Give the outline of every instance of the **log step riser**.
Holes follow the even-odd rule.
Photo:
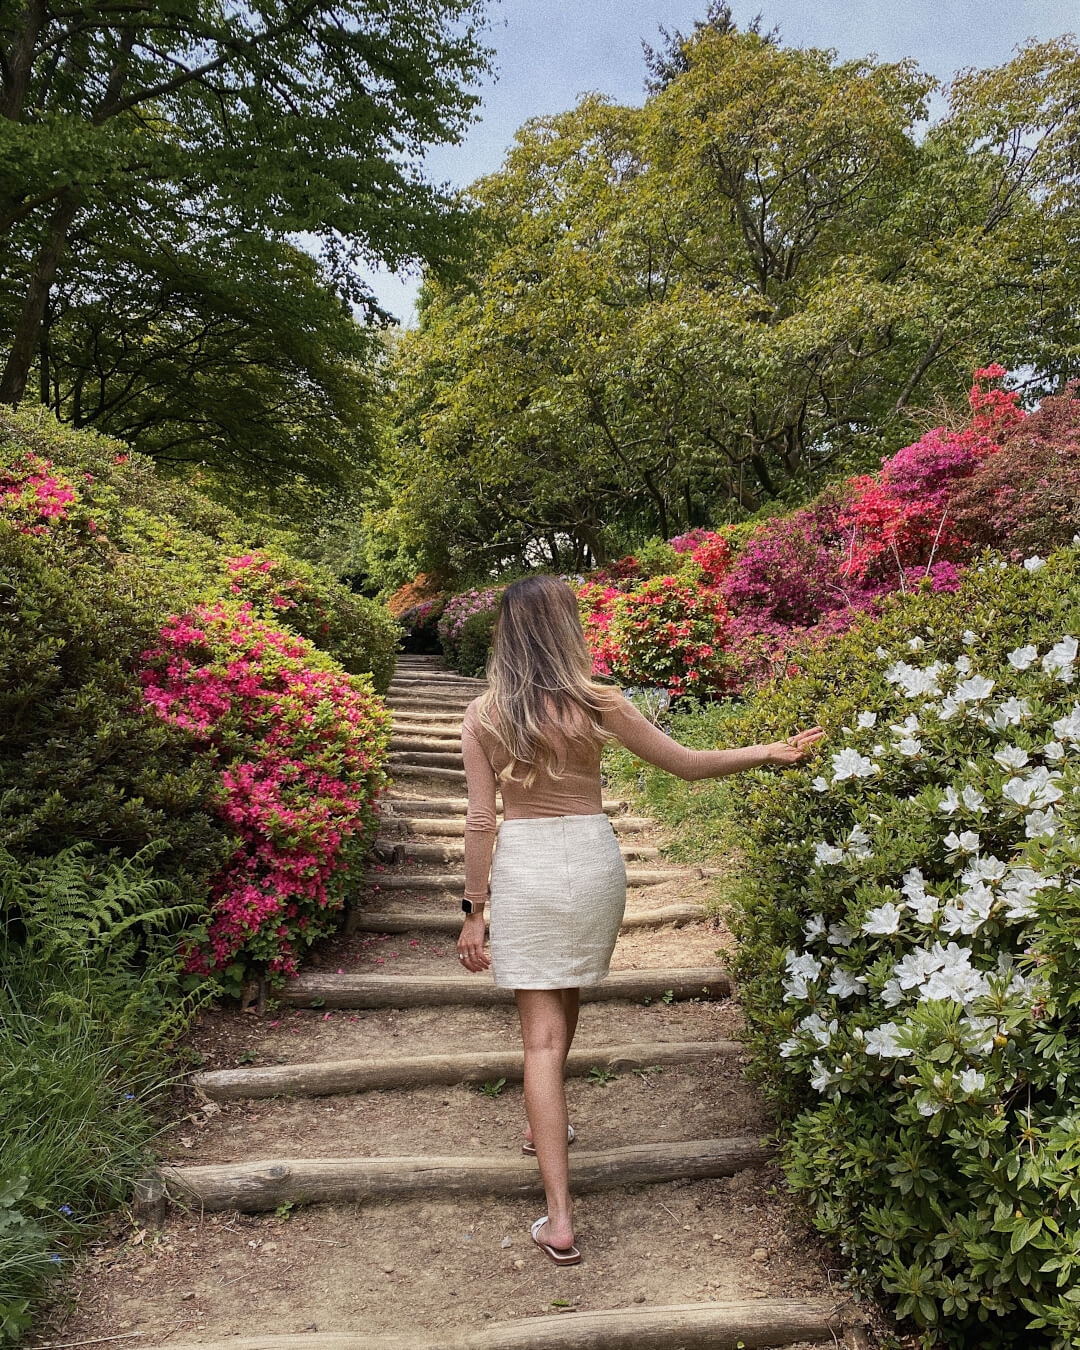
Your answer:
[[[543,1190],[536,1160],[513,1157],[380,1157],[272,1160],[187,1167],[162,1167],[161,1175],[170,1197],[207,1211],[236,1210],[246,1213],[267,1212],[284,1204],[351,1203],[423,1195],[496,1195],[523,1198],[541,1195]],[[767,1163],[772,1151],[753,1136],[724,1139],[659,1142],[596,1151],[572,1150],[570,1164],[571,1184],[575,1193],[625,1186],[724,1177]]]
[[[192,1085],[207,1096],[218,1101],[266,1098],[287,1094],[310,1096],[491,1082],[501,1077],[511,1082],[523,1081],[524,1053],[499,1051],[374,1061],[355,1060],[329,1061],[211,1071],[193,1075]],[[658,1042],[571,1049],[565,1069],[570,1076],[586,1076],[594,1066],[617,1073],[639,1069],[709,1062],[738,1055],[744,1047],[733,1041],[673,1043]]]
[[[354,909],[346,913],[345,932],[348,937],[360,932],[398,934],[420,932],[457,936],[463,918],[459,909],[448,912],[391,912],[381,913]],[[646,927],[681,926],[705,919],[704,911],[696,905],[672,905],[654,909],[625,912],[620,930],[627,931]]]
[[[457,1005],[472,1006],[510,1005],[514,1003],[513,990],[495,986],[489,977],[461,975],[433,976],[325,975],[311,971],[285,983],[278,996],[283,1003],[299,1007],[323,1007],[327,1009],[396,1008]],[[726,998],[730,992],[730,978],[716,966],[670,970],[612,970],[601,984],[580,988],[581,1002],[616,1001],[646,1001]]]

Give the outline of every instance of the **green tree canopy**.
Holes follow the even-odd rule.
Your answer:
[[[735,30],[718,15],[681,44],[681,62],[664,66],[643,109],[620,107],[591,95],[570,112],[526,123],[501,169],[473,189],[484,223],[483,245],[467,284],[432,283],[419,330],[401,344],[396,370],[399,411],[388,475],[394,506],[371,513],[370,526],[387,558],[406,553],[424,568],[540,552],[562,567],[603,558],[635,537],[737,518],[812,490],[827,474],[869,466],[910,437],[918,410],[964,397],[973,367],[993,360],[1034,368],[1033,389],[1051,388],[1077,369],[1077,137],[1080,132],[1080,56],[1071,40],[1029,46],[1003,68],[960,75],[948,91],[948,114],[928,128],[926,100],[935,83],[912,63],[840,62],[832,52],[784,47],[773,34]]]
[[[468,88],[488,59],[477,34],[481,0],[404,0],[391,6],[364,0],[178,0],[97,5],[77,0],[19,0],[0,9],[0,327],[10,332],[0,398],[17,403],[38,360],[40,394],[65,418],[139,440],[140,447],[167,459],[193,459],[264,475],[336,476],[361,439],[372,348],[349,309],[385,319],[361,276],[364,262],[423,260],[437,272],[461,253],[464,218],[445,192],[428,183],[415,165],[426,145],[457,139],[477,99]],[[317,267],[297,251],[300,242],[319,254]]]

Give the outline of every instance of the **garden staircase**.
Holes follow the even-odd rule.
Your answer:
[[[235,1061],[194,1075],[196,1129],[168,1149],[176,1160],[142,1186],[136,1212],[162,1245],[205,1249],[206,1267],[184,1287],[147,1274],[133,1302],[113,1279],[100,1287],[100,1310],[135,1315],[132,1345],[174,1350],[533,1350],[865,1345],[864,1333],[848,1302],[831,1294],[816,1255],[777,1194],[760,1104],[744,1082],[729,978],[715,960],[720,931],[702,917],[708,873],[664,862],[653,825],[614,796],[604,800],[628,864],[629,901],[609,980],[584,992],[580,1029],[567,1066],[570,1111],[579,1135],[570,1155],[581,1265],[559,1270],[529,1241],[528,1222],[543,1211],[538,1163],[521,1155],[523,1060],[510,993],[460,969],[454,946],[463,882],[465,791],[460,745],[461,715],[483,684],[451,673],[434,657],[402,656],[388,695],[394,714],[390,788],[384,795],[372,869],[352,900],[342,938],[321,950],[263,1018],[221,1013],[221,1034]]]

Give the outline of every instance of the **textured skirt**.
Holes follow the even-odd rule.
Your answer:
[[[606,976],[626,904],[626,868],[611,821],[606,814],[573,815],[503,820],[499,827],[490,876],[490,951],[495,985],[516,989],[557,989],[596,985]]]

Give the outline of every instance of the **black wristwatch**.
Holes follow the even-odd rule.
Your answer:
[[[465,914],[470,915],[474,912],[474,902],[468,899],[463,899],[461,903],[461,908]]]

